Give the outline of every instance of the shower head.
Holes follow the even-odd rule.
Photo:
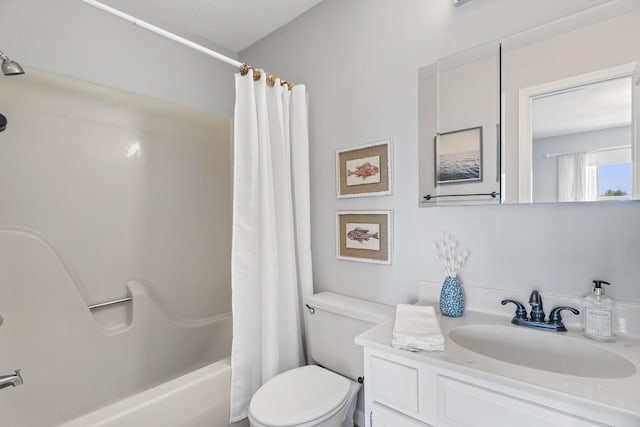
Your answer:
[[[0,50],[0,59],[3,61],[1,66],[3,74],[8,76],[13,75],[17,75],[24,74],[24,71],[20,65],[16,62],[12,60],[8,57]]]

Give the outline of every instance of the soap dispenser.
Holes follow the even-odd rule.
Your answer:
[[[599,341],[608,342],[614,341],[614,313],[615,301],[606,295],[602,285],[610,285],[610,283],[602,280],[593,280],[594,286],[591,294],[585,297],[582,302],[583,326],[583,335],[588,338]]]

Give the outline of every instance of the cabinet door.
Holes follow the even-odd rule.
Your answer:
[[[406,365],[374,356],[370,356],[370,367],[369,382],[372,400],[382,403],[397,410],[412,416],[417,416],[419,409],[419,395],[418,391],[419,375],[419,370],[415,367]]]
[[[578,416],[562,412],[524,400],[519,399],[516,391],[513,397],[453,378],[442,375],[438,376],[438,425],[450,427],[510,427],[514,426],[523,427],[603,427],[604,424],[588,420]]]
[[[370,427],[433,427],[416,420],[377,403],[372,404],[372,410],[368,417],[370,417],[369,424]]]

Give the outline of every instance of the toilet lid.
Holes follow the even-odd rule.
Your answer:
[[[315,420],[331,413],[337,408],[348,398],[351,380],[312,364],[287,371],[273,378],[264,384],[254,395],[251,401],[249,411],[254,419],[261,424],[275,427],[297,425]]]

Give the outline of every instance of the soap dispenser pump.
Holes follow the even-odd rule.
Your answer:
[[[605,291],[601,285],[610,285],[609,282],[602,280],[593,280],[594,286],[592,293],[584,298],[582,303],[583,323],[583,335],[588,338],[599,341],[608,342],[614,341],[614,314],[615,302],[609,297],[605,295]]]

